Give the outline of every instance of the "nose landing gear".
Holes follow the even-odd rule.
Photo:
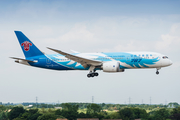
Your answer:
[[[155,68],[157,69],[156,73],[158,76],[159,72],[158,70],[162,69],[160,68]]]

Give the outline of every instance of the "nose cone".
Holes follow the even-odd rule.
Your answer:
[[[172,65],[172,61],[168,59],[166,59],[162,61],[162,67],[166,67]]]
[[[172,65],[173,63],[170,59],[169,61],[169,65]]]

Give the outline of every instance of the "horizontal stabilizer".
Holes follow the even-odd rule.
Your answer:
[[[13,57],[9,57],[13,59],[20,60],[28,62],[33,62],[34,63],[38,61],[33,61],[20,58]]]

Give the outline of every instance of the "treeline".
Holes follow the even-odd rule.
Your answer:
[[[100,107],[104,110],[106,109],[111,111],[115,110],[119,110],[124,108],[127,107],[136,107],[141,108],[147,110],[151,110],[157,108],[169,108],[167,107],[173,108],[171,107],[175,108],[180,107],[180,105],[178,103],[174,102],[175,103],[170,103],[166,105],[160,104],[151,105],[147,104],[108,104],[102,103],[97,105],[102,106]],[[90,103],[70,103],[68,104],[74,105],[78,105],[79,107],[79,109],[86,109],[87,107],[88,106],[92,104]],[[63,107],[63,105],[64,103],[60,104],[56,104],[55,107]]]
[[[123,108],[115,112],[108,113],[108,112],[102,110],[102,106],[101,106],[98,104],[90,104],[86,106],[86,112],[78,112],[79,108],[79,105],[74,105],[67,103],[60,105],[64,108],[56,110],[51,108],[47,109],[43,108],[39,109],[33,109],[35,108],[29,109],[24,109],[24,107],[20,106],[13,107],[11,110],[5,106],[0,105],[0,120],[54,120],[58,118],[66,118],[69,120],[75,120],[78,118],[99,118],[100,120],[103,119],[117,119],[130,120],[139,119],[139,118],[143,120],[167,120],[165,119],[179,120],[180,118],[180,107],[176,108],[173,108],[170,112],[170,110],[166,108],[162,108],[156,111],[150,112],[152,113],[147,113],[145,109],[133,107],[129,107]]]
[[[174,102],[172,103],[170,103],[166,105],[160,104],[154,104],[156,105],[152,104],[151,105],[147,104],[107,104],[103,103],[97,104],[104,110],[106,109],[110,111],[116,110],[119,110],[126,107],[136,107],[141,108],[147,110],[151,110],[157,108],[175,108],[180,107],[180,105],[178,103]],[[22,103],[23,106],[26,106],[33,105],[33,108],[49,108],[62,107],[64,106],[62,105],[66,103],[59,104],[56,103],[56,104],[39,103]],[[68,104],[74,105],[78,105],[79,107],[79,109],[86,109],[88,105],[92,104],[90,103],[70,103]],[[11,107],[16,105],[6,105],[5,103],[5,106],[8,106]]]

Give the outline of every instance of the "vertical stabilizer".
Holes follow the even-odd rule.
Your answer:
[[[20,31],[15,31],[15,33],[17,37],[23,52],[26,58],[29,57],[38,56],[39,55],[43,55],[43,54],[30,40]]]

